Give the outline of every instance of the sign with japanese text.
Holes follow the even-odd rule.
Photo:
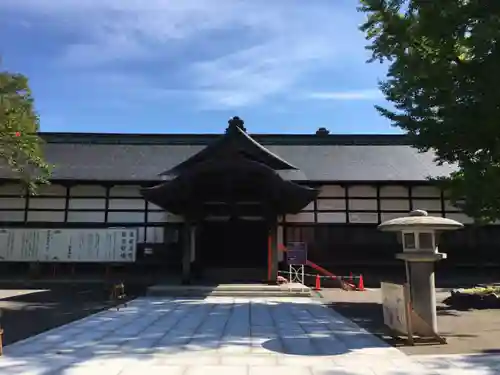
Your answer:
[[[286,256],[287,264],[292,265],[305,265],[307,262],[307,243],[303,242],[291,242],[287,244],[286,251]]]

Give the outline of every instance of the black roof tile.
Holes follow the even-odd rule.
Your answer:
[[[299,171],[281,171],[291,179],[301,181],[422,181],[428,178],[447,175],[454,170],[453,166],[445,165],[439,166],[433,161],[434,155],[430,153],[420,153],[409,145],[404,136],[392,135],[338,135],[320,136],[300,135],[257,135],[253,137],[274,153],[300,169]],[[174,167],[199,151],[212,141],[217,139],[218,135],[142,135],[47,133],[41,135],[46,139],[45,152],[47,161],[56,166],[52,179],[100,180],[107,181],[160,181],[159,173]],[[0,178],[8,178],[12,175],[5,169],[0,171]]]

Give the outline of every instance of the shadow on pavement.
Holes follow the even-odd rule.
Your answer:
[[[271,304],[259,302],[225,303],[212,302],[200,299],[181,299],[149,298],[132,301],[120,311],[111,310],[54,330],[47,334],[7,347],[5,359],[13,361],[6,373],[4,368],[2,374],[21,374],[35,368],[43,373],[62,374],[69,369],[101,358],[123,360],[132,359],[149,360],[161,355],[183,356],[191,354],[195,364],[197,354],[201,356],[209,350],[218,350],[226,355],[248,353],[252,348],[264,354],[271,352],[304,356],[316,356],[339,355],[367,348],[386,348],[385,344],[374,336],[362,331],[348,320],[317,303],[299,303],[279,302]]]
[[[335,310],[335,311],[351,320],[371,333],[381,338],[386,342],[393,346],[406,346],[407,344],[405,340],[392,337],[390,332],[384,324],[382,308],[380,303],[346,302],[335,303],[336,302],[327,305]],[[457,338],[473,338],[478,335],[470,334],[445,332],[441,331],[441,335],[448,338],[452,337]],[[445,316],[459,317],[460,315],[456,312],[450,311],[443,309],[438,309],[438,316],[447,315]],[[416,345],[439,345],[439,343],[416,339]]]
[[[109,300],[111,285],[91,283],[93,284],[78,284],[74,285],[52,284],[22,285],[22,291],[19,285],[0,284],[0,290],[20,291],[17,293],[0,299],[0,307],[2,311],[1,324],[4,330],[3,343],[8,345],[53,328],[72,322],[136,297],[144,293],[145,287],[138,285],[127,286],[125,299],[119,302]]]
[[[70,370],[104,359],[106,366],[116,364],[124,366],[127,360],[151,361],[159,355],[188,358],[195,365],[198,357],[206,355],[207,351],[218,350],[222,355],[245,354],[250,349],[302,356],[316,356],[339,355],[366,349],[386,348],[383,342],[368,333],[359,330],[357,326],[337,313],[315,303],[291,303],[285,302],[263,303],[257,300],[250,302],[221,302],[190,298],[179,299],[165,298],[136,299],[119,311],[111,310],[54,330],[49,333],[7,348],[5,360],[9,367],[1,367],[1,373],[7,375],[22,374],[35,369],[44,374],[61,375]],[[495,375],[491,361],[495,354],[460,358],[462,368],[473,368],[485,375]],[[451,362],[429,356],[425,365],[436,370],[449,369],[454,366]],[[377,304],[357,304],[358,317],[367,324],[374,320],[361,317],[360,310],[378,310]],[[401,368],[391,369],[393,375],[407,374],[411,370],[405,367],[409,362],[402,361]],[[340,373],[339,368],[332,370],[327,369],[315,373],[323,375],[332,375]],[[335,307],[340,313],[343,309],[354,308],[346,303]],[[342,374],[351,374],[349,367],[341,367]],[[377,358],[370,349],[369,358]]]
[[[327,306],[334,309],[335,311],[351,320],[363,328],[374,334],[380,335],[387,334],[387,331],[384,327],[383,314],[381,304],[368,302],[334,302],[326,304]]]

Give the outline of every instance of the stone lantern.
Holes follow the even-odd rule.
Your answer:
[[[407,282],[410,286],[412,306],[414,310],[428,325],[437,335],[437,315],[436,308],[434,263],[446,258],[446,254],[438,251],[437,235],[442,231],[456,230],[462,228],[463,224],[447,218],[428,216],[428,212],[421,210],[414,210],[407,216],[385,221],[378,226],[378,230],[389,232],[400,232],[404,252],[396,254],[396,258],[405,261]]]

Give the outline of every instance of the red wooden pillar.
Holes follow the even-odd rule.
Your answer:
[[[268,281],[271,281],[272,279],[272,256],[272,237],[270,234],[268,237],[268,274],[267,272],[268,278],[267,276]]]
[[[271,226],[269,235],[268,240],[268,282],[273,283],[277,283],[278,269],[278,254],[277,231],[277,223]]]

